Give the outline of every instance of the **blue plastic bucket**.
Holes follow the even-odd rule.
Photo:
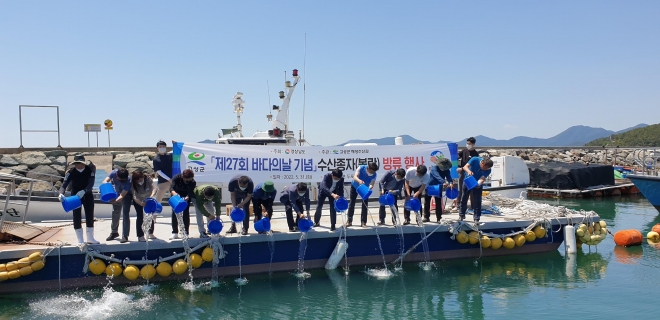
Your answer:
[[[298,227],[301,232],[308,232],[313,226],[313,222],[305,218],[301,218],[298,222]]]
[[[427,189],[427,194],[430,196],[434,196],[439,197],[441,193],[440,185],[429,185],[431,186],[427,186],[426,191]]]
[[[207,226],[208,229],[211,234],[218,234],[222,231],[223,227],[222,221],[218,220],[220,219],[210,220]]]
[[[340,198],[334,201],[334,206],[336,211],[341,212],[346,211],[348,208],[349,204],[347,200],[343,197],[340,197]]]
[[[368,186],[364,184],[362,184],[356,189],[358,194],[359,194],[362,199],[368,199],[372,193],[372,189],[371,191]]]
[[[254,223],[254,228],[257,232],[261,233],[262,232],[266,232],[270,231],[271,227],[271,224],[269,219],[267,218],[262,218],[262,219]]]
[[[73,196],[66,197],[62,203],[65,212],[69,212],[78,208],[82,206],[81,200],[77,195],[73,195]]]
[[[168,202],[169,204],[173,209],[175,213],[179,213],[184,211],[187,207],[188,206],[187,202],[178,195],[177,195],[170,197],[170,198]]]
[[[468,191],[474,188],[478,185],[477,180],[473,177],[475,176],[469,176],[464,179],[464,183]]]
[[[163,204],[157,203],[155,212],[153,213],[162,213],[163,208],[162,205]]]
[[[230,213],[230,217],[232,221],[236,223],[241,222],[245,219],[245,214],[244,210],[240,209],[241,208],[234,207]]]
[[[384,194],[379,197],[379,201],[380,205],[386,206],[390,206],[394,205],[395,201],[395,200],[394,196],[388,193]]]
[[[453,179],[457,179],[459,178],[459,174],[457,170],[459,168],[455,167],[451,167],[450,170],[450,175],[452,178]]]
[[[408,200],[407,200],[404,205],[405,209],[412,211],[419,211],[421,208],[421,202],[416,198],[412,198]]]
[[[144,212],[149,214],[154,213],[157,209],[157,205],[158,205],[157,201],[153,198],[146,198],[145,201]]]
[[[105,202],[109,202],[117,198],[118,196],[116,192],[115,191],[114,186],[110,183],[105,183],[100,185],[99,189],[100,193],[100,197],[101,201]]]
[[[457,198],[458,196],[458,192],[457,188],[450,188],[446,190],[445,194],[447,198],[452,200]]]

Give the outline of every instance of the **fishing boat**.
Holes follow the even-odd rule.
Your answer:
[[[633,152],[636,156],[634,161],[644,169],[639,172],[636,172],[632,174],[627,174],[625,178],[629,179],[640,191],[645,198],[660,212],[660,175],[658,171],[658,160],[660,160],[660,150],[655,149],[651,150],[645,149],[638,149]]]

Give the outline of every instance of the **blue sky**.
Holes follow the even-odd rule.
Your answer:
[[[244,134],[270,129],[265,117],[271,105],[280,103],[276,93],[283,89],[284,71],[298,68],[306,81],[306,139],[314,145],[335,145],[350,139],[365,139],[408,134],[423,141],[458,140],[475,134],[503,140],[521,135],[548,138],[576,124],[618,130],[642,123],[659,123],[660,43],[660,1],[369,1],[193,1],[189,2],[145,1],[84,2],[80,1],[0,1],[0,106],[3,134],[0,147],[19,146],[18,105],[59,105],[63,146],[87,146],[83,125],[113,119],[115,129],[111,133],[112,146],[153,146],[158,139],[193,142],[216,137],[221,128],[230,128],[237,121],[230,102],[235,92],[242,91],[247,102],[243,116]],[[56,124],[54,111],[25,110],[24,129],[55,129]],[[56,146],[57,134],[25,133],[24,147]],[[303,86],[299,86],[292,100],[291,128],[302,129]],[[108,146],[105,131],[100,136],[100,146]],[[305,35],[307,39],[306,67],[303,71]]]

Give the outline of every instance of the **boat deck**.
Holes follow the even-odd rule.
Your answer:
[[[30,224],[34,226],[54,228],[28,242],[18,243],[6,242],[0,244],[0,259],[10,259],[22,256],[25,251],[43,250],[45,245],[56,245],[60,243],[68,244],[69,248],[64,247],[62,253],[70,254],[81,253],[76,246],[77,242],[76,234],[70,221],[46,221]],[[98,247],[104,251],[132,251],[145,249],[145,243],[138,241],[136,233],[136,223],[135,212],[131,210],[131,228],[127,243],[120,243],[119,238],[109,241],[105,240],[111,232],[111,219],[97,219],[94,225],[95,229],[94,236],[101,244],[91,246]],[[149,249],[182,248],[182,239],[168,240],[172,233],[170,210],[166,207],[162,215],[157,217],[153,234],[159,239],[149,240]],[[482,214],[480,229],[490,229],[513,228],[529,225],[533,221],[520,215],[512,214],[499,215],[491,214]],[[276,240],[291,240],[300,238],[300,232],[289,232],[285,214],[283,206],[275,206],[273,216],[271,220],[271,229]],[[330,231],[329,207],[325,205],[320,223],[321,227],[313,228],[308,234],[308,238],[322,238],[339,237],[343,221],[340,213],[337,217],[336,231]],[[366,228],[360,227],[360,210],[356,208],[352,227],[348,228],[347,236],[368,235],[374,235],[374,226],[370,216]],[[268,241],[267,235],[257,234],[253,227],[253,217],[251,217],[250,228],[247,236],[241,236],[241,243],[258,242],[264,242]],[[230,216],[222,215],[223,227],[221,234],[225,243],[233,243],[238,242],[238,234],[226,234],[231,224]],[[190,236],[189,242],[192,247],[205,239],[200,239],[193,208],[190,215]],[[438,232],[447,231],[450,224],[458,220],[458,214],[455,210],[451,212],[445,211],[442,218],[443,224]],[[397,232],[391,221],[391,210],[387,207],[386,225],[377,227],[379,234],[393,234]],[[415,224],[414,213],[411,213],[411,225],[403,226],[403,233],[418,233],[419,229]],[[369,209],[376,223],[378,220],[378,204],[370,204]],[[430,232],[436,229],[440,224],[433,222],[425,223],[425,231]],[[403,200],[398,204],[401,210],[398,214],[400,221],[403,221]],[[435,212],[431,211],[431,221],[435,221]],[[468,213],[466,221],[472,223],[472,218]],[[120,221],[119,230],[121,236],[122,221]],[[240,232],[242,226],[237,226]]]

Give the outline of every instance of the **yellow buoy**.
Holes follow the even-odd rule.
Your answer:
[[[653,242],[657,242],[660,241],[660,234],[656,233],[658,232],[650,231],[647,235],[647,239],[653,241]]]
[[[519,247],[524,245],[526,241],[526,239],[524,235],[520,234],[514,236],[515,245]]]
[[[185,273],[188,269],[188,265],[183,259],[179,259],[174,263],[173,268],[174,273],[178,275]]]
[[[607,236],[608,230],[607,228],[603,227],[602,227],[600,232],[602,236],[603,235],[605,237]]]
[[[533,230],[536,236],[536,238],[540,238],[538,239],[545,237],[546,233],[546,231],[544,227],[540,226],[536,226]],[[586,229],[586,226],[585,227]]]
[[[207,247],[203,250],[202,255],[202,259],[207,262],[212,262],[213,258],[213,250],[211,247]]]
[[[20,273],[22,276],[26,276],[32,274],[33,271],[30,266],[25,266],[27,267],[23,267],[20,269]]]
[[[510,237],[505,237],[503,240],[503,246],[508,249],[512,249],[514,246],[515,248],[516,242]]]
[[[35,262],[43,259],[42,254],[41,252],[36,252],[31,254],[30,254],[28,258],[29,258],[30,262]]]
[[[203,261],[202,257],[198,254],[194,253],[190,255],[190,259],[192,267],[194,268],[198,268],[202,265]]]
[[[13,271],[9,271],[8,274],[9,279],[15,279],[20,277],[21,275],[19,270],[11,270]]]
[[[502,245],[503,243],[501,238],[494,238],[492,239],[491,240],[491,246],[489,246],[493,249],[499,249]]]
[[[89,263],[89,270],[95,275],[100,275],[106,270],[106,266],[104,262],[99,259],[95,259]]]
[[[123,271],[121,265],[118,263],[112,263],[106,267],[106,275],[108,276],[117,277],[121,275]]]
[[[34,272],[41,270],[45,265],[43,261],[38,261],[33,263],[32,262],[31,268]]]
[[[4,271],[0,272],[0,282],[4,281],[8,279],[9,279],[8,272]]]
[[[599,221],[599,222],[601,229],[604,228],[608,227],[607,226],[606,222],[602,220]]]
[[[461,231],[456,235],[456,239],[459,243],[464,244],[468,242],[468,236],[466,232],[465,231]]]
[[[536,240],[536,235],[533,231],[529,230],[531,231],[526,232],[525,237],[526,242],[532,242]]]
[[[157,273],[162,277],[168,277],[172,272],[172,267],[169,263],[165,262],[160,262],[156,268]]]
[[[478,232],[476,231],[471,231],[468,236],[469,242],[471,244],[475,244],[479,242],[479,237],[480,237]]]
[[[489,248],[491,245],[491,239],[487,236],[482,236],[481,241],[481,247],[484,248]]]
[[[156,273],[156,269],[150,264],[146,264],[148,265],[143,266],[141,270],[140,271],[140,275],[143,279],[148,280],[152,279],[154,277]]]
[[[9,271],[15,270],[18,269],[17,263],[15,262],[10,262],[6,264],[6,270]]]
[[[579,239],[579,237],[583,237],[585,233],[582,229],[578,228],[577,230],[576,228],[576,235]]]
[[[128,265],[123,272],[124,277],[128,278],[127,279],[132,281],[137,279],[140,274],[140,272],[138,268],[134,265]]]
[[[17,261],[16,263],[19,269],[30,265],[31,263],[29,259],[29,258],[25,257],[27,258],[22,258]]]
[[[0,272],[7,271],[6,266],[5,264],[0,264]]]

